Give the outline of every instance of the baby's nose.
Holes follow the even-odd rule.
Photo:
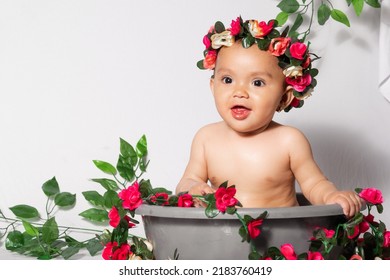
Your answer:
[[[239,88],[235,90],[234,93],[233,97],[242,98],[248,98],[249,96],[246,90],[242,88]]]

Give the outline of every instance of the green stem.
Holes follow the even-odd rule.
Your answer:
[[[100,233],[103,231],[99,230],[84,228],[77,227],[63,226],[58,226],[58,228],[61,228],[67,230],[77,230],[81,231],[90,232]],[[8,218],[4,216],[0,219],[1,220],[3,220],[7,222],[10,221],[12,221],[12,224],[18,223],[22,223],[22,221],[18,219]],[[31,224],[39,226],[43,226],[43,224],[41,223],[31,223]],[[10,223],[9,227],[11,225]]]

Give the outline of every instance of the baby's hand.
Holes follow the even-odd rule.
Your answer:
[[[359,212],[362,206],[362,201],[361,199],[355,192],[351,191],[335,191],[328,195],[325,202],[327,204],[332,204],[336,203],[340,205],[343,209],[344,214],[349,218],[353,217],[355,214]]]
[[[188,192],[189,194],[194,195],[199,195],[203,196],[207,194],[210,194],[215,192],[215,190],[205,183],[199,183],[193,186],[192,186]],[[197,198],[194,198],[194,206],[197,207],[206,207],[207,205],[206,203]]]

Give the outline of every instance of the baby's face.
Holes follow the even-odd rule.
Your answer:
[[[285,77],[282,72],[282,70],[278,65],[278,59],[266,51],[261,51],[256,44],[247,49],[243,48],[239,41],[230,47],[224,47],[219,51],[215,69],[214,77],[210,82],[210,86],[214,96],[216,106],[219,113],[225,122],[234,130],[240,133],[257,133],[264,130],[272,120],[274,114],[280,103],[282,97],[286,89],[284,85]]]

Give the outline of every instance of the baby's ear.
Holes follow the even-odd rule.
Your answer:
[[[209,83],[212,94],[214,95],[214,75],[212,75],[210,79],[210,83]]]
[[[286,88],[284,93],[282,97],[278,107],[277,110],[279,112],[283,111],[284,109],[288,107],[293,100],[294,98],[293,91],[293,87],[289,85]]]

